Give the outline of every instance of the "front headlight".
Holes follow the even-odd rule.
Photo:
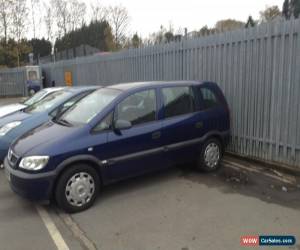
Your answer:
[[[8,132],[21,124],[21,121],[13,121],[15,122],[11,122],[5,125],[0,128],[0,136],[5,136]]]
[[[30,156],[28,157],[24,157],[21,161],[19,165],[19,167],[27,170],[32,170],[34,171],[39,170],[45,167],[48,162],[49,158],[49,156]]]

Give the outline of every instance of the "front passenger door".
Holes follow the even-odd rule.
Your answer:
[[[142,174],[158,168],[163,163],[161,159],[162,154],[161,143],[161,122],[157,120],[157,97],[155,88],[137,92],[127,97],[115,107],[114,122],[118,120],[127,121],[133,124],[131,128],[118,131],[113,130],[108,133],[108,141],[107,145],[109,157],[109,172],[112,179],[116,180]]]

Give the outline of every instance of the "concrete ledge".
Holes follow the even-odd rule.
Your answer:
[[[259,164],[264,167],[269,169],[273,169],[284,172],[285,173],[296,176],[300,176],[300,165],[299,168],[285,164],[276,162],[262,160],[257,158],[239,154],[228,151],[224,154],[230,157],[239,159],[244,160],[250,161],[250,162]]]

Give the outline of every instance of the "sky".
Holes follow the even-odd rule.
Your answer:
[[[247,22],[246,21],[249,15],[252,15],[254,19],[259,19],[259,11],[264,10],[267,6],[278,5],[280,9],[282,8],[283,0],[228,0],[224,1],[218,0],[146,0],[148,1],[141,0],[80,0],[85,2],[88,6],[96,1],[98,1],[105,6],[114,5],[122,5],[127,8],[131,18],[129,27],[128,28],[128,33],[131,34],[137,33],[144,38],[153,32],[158,31],[161,25],[167,28],[171,25],[176,33],[179,30],[183,31],[185,27],[189,31],[198,30],[205,25],[212,28],[218,20],[229,18]],[[42,28],[37,32],[44,33],[44,28]],[[50,0],[41,0],[45,2],[50,2]],[[41,36],[44,34],[39,34],[37,35]]]
[[[265,9],[266,6],[278,5],[281,10],[283,1],[284,0],[202,0],[130,0],[125,0],[121,1],[113,0],[103,0],[101,1],[104,5],[115,4],[121,4],[127,8],[131,17],[130,29],[129,30],[134,33],[136,32],[144,37],[158,30],[161,24],[168,28],[171,23],[175,31],[179,28],[186,28],[190,31],[195,30],[199,30],[202,26],[207,25],[211,27],[219,20],[229,18],[237,19],[245,22],[250,14],[255,18],[259,18],[259,11]],[[90,3],[96,0],[85,0],[86,3]]]

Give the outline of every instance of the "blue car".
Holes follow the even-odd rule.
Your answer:
[[[60,114],[77,101],[83,97],[98,88],[96,87],[76,87],[74,88],[65,88],[56,91],[48,95],[40,101],[33,104],[23,109],[23,110],[4,117],[0,119],[0,165],[4,160],[5,156],[7,155],[10,144],[16,139],[25,133],[38,126],[44,123],[55,116]]]
[[[78,212],[89,208],[95,200],[101,188],[105,185],[126,178],[132,177],[167,168],[173,165],[192,161],[196,162],[197,168],[208,172],[216,170],[220,165],[220,160],[230,135],[230,122],[228,105],[220,89],[215,83],[207,82],[185,81],[187,82],[149,82],[114,85],[102,88],[85,97],[74,105],[55,120],[48,122],[25,134],[12,145],[4,164],[6,173],[11,187],[16,193],[33,200],[49,200],[54,198],[59,206],[67,212]]]

